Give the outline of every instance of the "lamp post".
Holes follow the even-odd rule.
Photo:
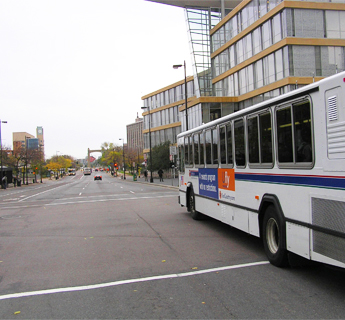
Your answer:
[[[60,169],[58,168],[57,167],[56,172],[57,176],[56,174],[56,180],[59,179],[59,173]],[[58,165],[58,153],[61,151],[56,151],[56,162]]]
[[[152,168],[152,152],[151,135],[151,120],[150,111],[150,107],[141,107],[141,109],[148,109],[149,125],[149,141],[150,157],[150,183],[153,183]]]
[[[43,183],[42,178],[42,164],[43,160],[44,156],[43,158],[42,147],[45,146],[41,144],[39,145],[40,151],[40,157],[41,157],[40,161],[41,159],[40,164],[40,182]]]
[[[7,121],[4,121],[0,120],[0,137],[1,153],[1,188],[3,188],[2,177],[3,179],[3,170],[2,155],[2,143],[1,128],[1,123],[7,123]]]
[[[28,139],[32,138],[30,137],[25,136],[25,140],[26,154],[26,185],[28,185],[28,146],[27,139]]]
[[[186,116],[185,114],[186,127],[186,131],[188,131],[188,121],[187,104],[187,85],[186,68],[186,61],[184,61],[184,72],[185,77],[184,81],[185,85],[185,108]],[[183,66],[183,65],[173,65],[173,68],[176,69],[177,69]]]
[[[124,139],[122,138],[118,139],[123,141],[123,160],[124,174],[124,181],[126,179],[125,172],[126,168],[125,167],[125,158],[124,143]]]

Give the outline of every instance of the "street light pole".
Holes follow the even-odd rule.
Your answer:
[[[187,85],[186,68],[186,62],[184,59],[184,74],[185,78],[184,77],[185,91],[185,115],[186,127],[186,131],[188,131],[188,120],[187,103],[187,97],[188,99],[187,90]],[[174,70],[175,69],[179,69],[178,68],[183,66],[183,65],[173,65]]]
[[[125,167],[125,158],[124,143],[124,139],[122,138],[118,139],[123,141],[123,159],[124,173],[124,181],[126,179],[125,172],[126,168]]]
[[[150,158],[150,183],[153,183],[152,166],[152,152],[151,135],[151,120],[150,111],[150,107],[140,107],[143,109],[148,109],[149,125],[149,142]]]
[[[41,156],[40,163],[40,182],[43,183],[42,178],[42,166],[43,158],[42,147],[45,146],[40,144],[39,146],[40,148],[40,158]]]
[[[26,185],[28,185],[28,144],[27,140],[32,138],[30,137],[25,136],[25,140],[26,152]]]
[[[7,123],[7,121],[4,121],[0,120],[0,137],[1,153],[1,181],[0,179],[1,183],[1,188],[3,188],[3,181],[2,183],[3,175],[3,170],[2,155],[2,143],[1,128],[1,123]]]

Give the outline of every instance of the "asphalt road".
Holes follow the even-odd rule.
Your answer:
[[[92,176],[78,175],[13,189],[0,190],[0,319],[76,319],[80,318],[113,319],[160,319],[164,318],[179,319],[336,319],[345,318],[345,271],[317,264],[285,269],[276,268],[267,262],[260,240],[214,220],[193,221],[186,210],[177,204],[177,189],[117,179],[103,173],[103,181],[94,181]]]

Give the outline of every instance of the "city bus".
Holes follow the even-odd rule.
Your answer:
[[[197,220],[208,216],[262,239],[265,252],[270,263],[279,267],[288,266],[290,253],[312,260],[344,268],[345,262],[345,71],[330,77],[236,112],[177,135],[179,162],[179,203],[191,213],[192,218]]]
[[[68,168],[68,175],[71,176],[75,176],[76,174],[76,169],[74,168]]]

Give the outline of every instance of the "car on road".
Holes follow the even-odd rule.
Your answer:
[[[94,177],[94,181],[97,180],[102,180],[102,176],[100,175],[95,175]]]
[[[84,175],[91,175],[92,170],[89,168],[84,168]]]

